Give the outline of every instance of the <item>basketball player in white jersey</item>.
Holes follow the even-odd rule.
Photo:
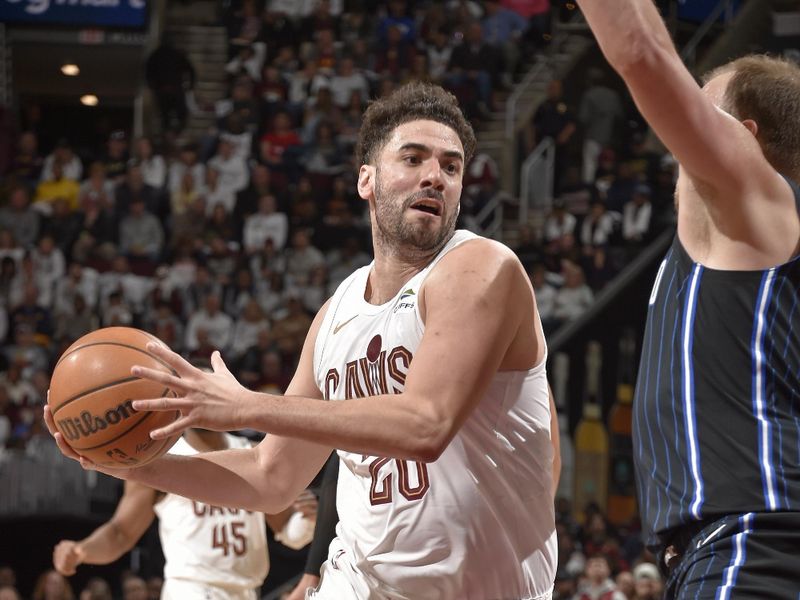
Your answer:
[[[81,541],[63,540],[54,547],[53,566],[64,576],[73,575],[80,564],[108,564],[132,549],[157,516],[159,520],[159,534],[166,562],[164,572],[163,600],[254,600],[269,570],[264,514],[238,509],[222,508],[170,494],[165,495],[144,484],[128,481],[113,517]],[[187,456],[202,452],[233,448],[247,448],[252,444],[244,438],[216,432],[188,429],[169,452],[176,455]],[[267,521],[275,531],[281,531],[288,514],[266,516]]]
[[[271,434],[254,450],[232,450],[192,457],[166,457],[135,470],[106,472],[200,500],[269,512],[283,509],[318,471],[334,447],[341,459],[337,496],[340,521],[318,589],[306,595],[316,600],[498,600],[550,598],[557,563],[553,502],[553,413],[545,373],[546,347],[531,285],[517,257],[503,245],[454,229],[459,207],[464,169],[475,148],[475,137],[452,95],[435,85],[412,83],[369,106],[359,136],[359,195],[369,203],[376,260],[347,279],[318,313],[309,332],[296,373],[284,397],[245,390],[226,368],[218,352],[212,356],[213,373],[203,373],[166,349],[150,349],[174,368],[178,377],[135,366],[132,374],[168,384],[181,398],[135,402],[137,410],[182,410],[176,423],[152,434],[156,439],[191,426],[216,429],[251,427]],[[55,434],[63,453],[81,459]],[[100,468],[83,458],[85,468]],[[56,432],[48,412],[48,427]]]

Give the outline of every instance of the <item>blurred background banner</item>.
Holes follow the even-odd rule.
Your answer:
[[[56,24],[86,26],[108,26],[130,28],[141,28],[145,26],[147,18],[147,0],[97,0],[78,4],[61,0],[0,0],[0,22],[23,22],[37,24]]]

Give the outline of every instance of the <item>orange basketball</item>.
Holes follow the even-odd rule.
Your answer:
[[[48,402],[56,426],[67,442],[76,452],[100,465],[117,468],[131,468],[140,466],[164,454],[175,442],[179,436],[161,440],[152,440],[149,435],[152,430],[165,426],[178,418],[178,411],[136,411],[131,406],[132,400],[174,396],[173,392],[161,384],[132,376],[130,367],[137,365],[172,372],[169,366],[146,350],[146,344],[159,339],[139,329],[124,327],[110,327],[97,330],[82,337],[68,348],[59,359],[52,376]]]

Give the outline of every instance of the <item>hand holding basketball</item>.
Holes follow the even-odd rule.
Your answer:
[[[141,466],[167,452],[178,437],[157,441],[150,437],[150,432],[176,420],[180,416],[177,411],[156,413],[137,410],[131,405],[133,401],[140,398],[175,395],[170,388],[131,375],[131,366],[138,364],[147,364],[154,370],[168,372],[171,368],[145,348],[149,345],[164,347],[162,342],[148,333],[130,327],[108,327],[89,333],[70,346],[59,359],[52,376],[45,415],[47,425],[64,454],[75,459],[82,457],[101,467],[116,469],[128,469]]]
[[[176,392],[178,396],[134,401],[132,406],[138,411],[152,411],[169,413],[176,410],[180,411],[180,418],[150,433],[155,441],[178,434],[188,428],[193,427],[222,431],[241,429],[243,425],[240,419],[243,395],[247,391],[228,370],[218,351],[214,351],[211,358],[212,372],[205,372],[193,366],[180,356],[162,344],[149,343],[146,350],[173,370],[174,375],[157,368],[142,366],[135,366],[130,372],[136,377],[153,382]]]

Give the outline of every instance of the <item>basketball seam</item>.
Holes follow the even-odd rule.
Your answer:
[[[170,437],[166,438],[156,452],[153,452],[151,456],[143,461],[137,466],[143,466],[156,458],[161,456],[165,446],[170,443],[176,441],[175,435]]]
[[[153,359],[163,366],[167,367],[172,375],[177,375],[177,372],[167,363],[158,357],[151,354],[148,351],[132,345],[111,341],[101,341],[97,342],[92,342],[78,347],[63,355],[58,361],[55,366],[55,369],[66,358],[73,353],[79,350],[90,347],[100,345],[111,345],[123,347],[131,349],[144,354]],[[155,341],[156,337],[152,340]]]
[[[66,400],[55,408],[52,408],[52,413],[53,417],[65,406],[85,396],[108,388],[138,380],[142,378],[131,376],[126,378],[115,380],[95,388],[83,391],[79,394]]]

